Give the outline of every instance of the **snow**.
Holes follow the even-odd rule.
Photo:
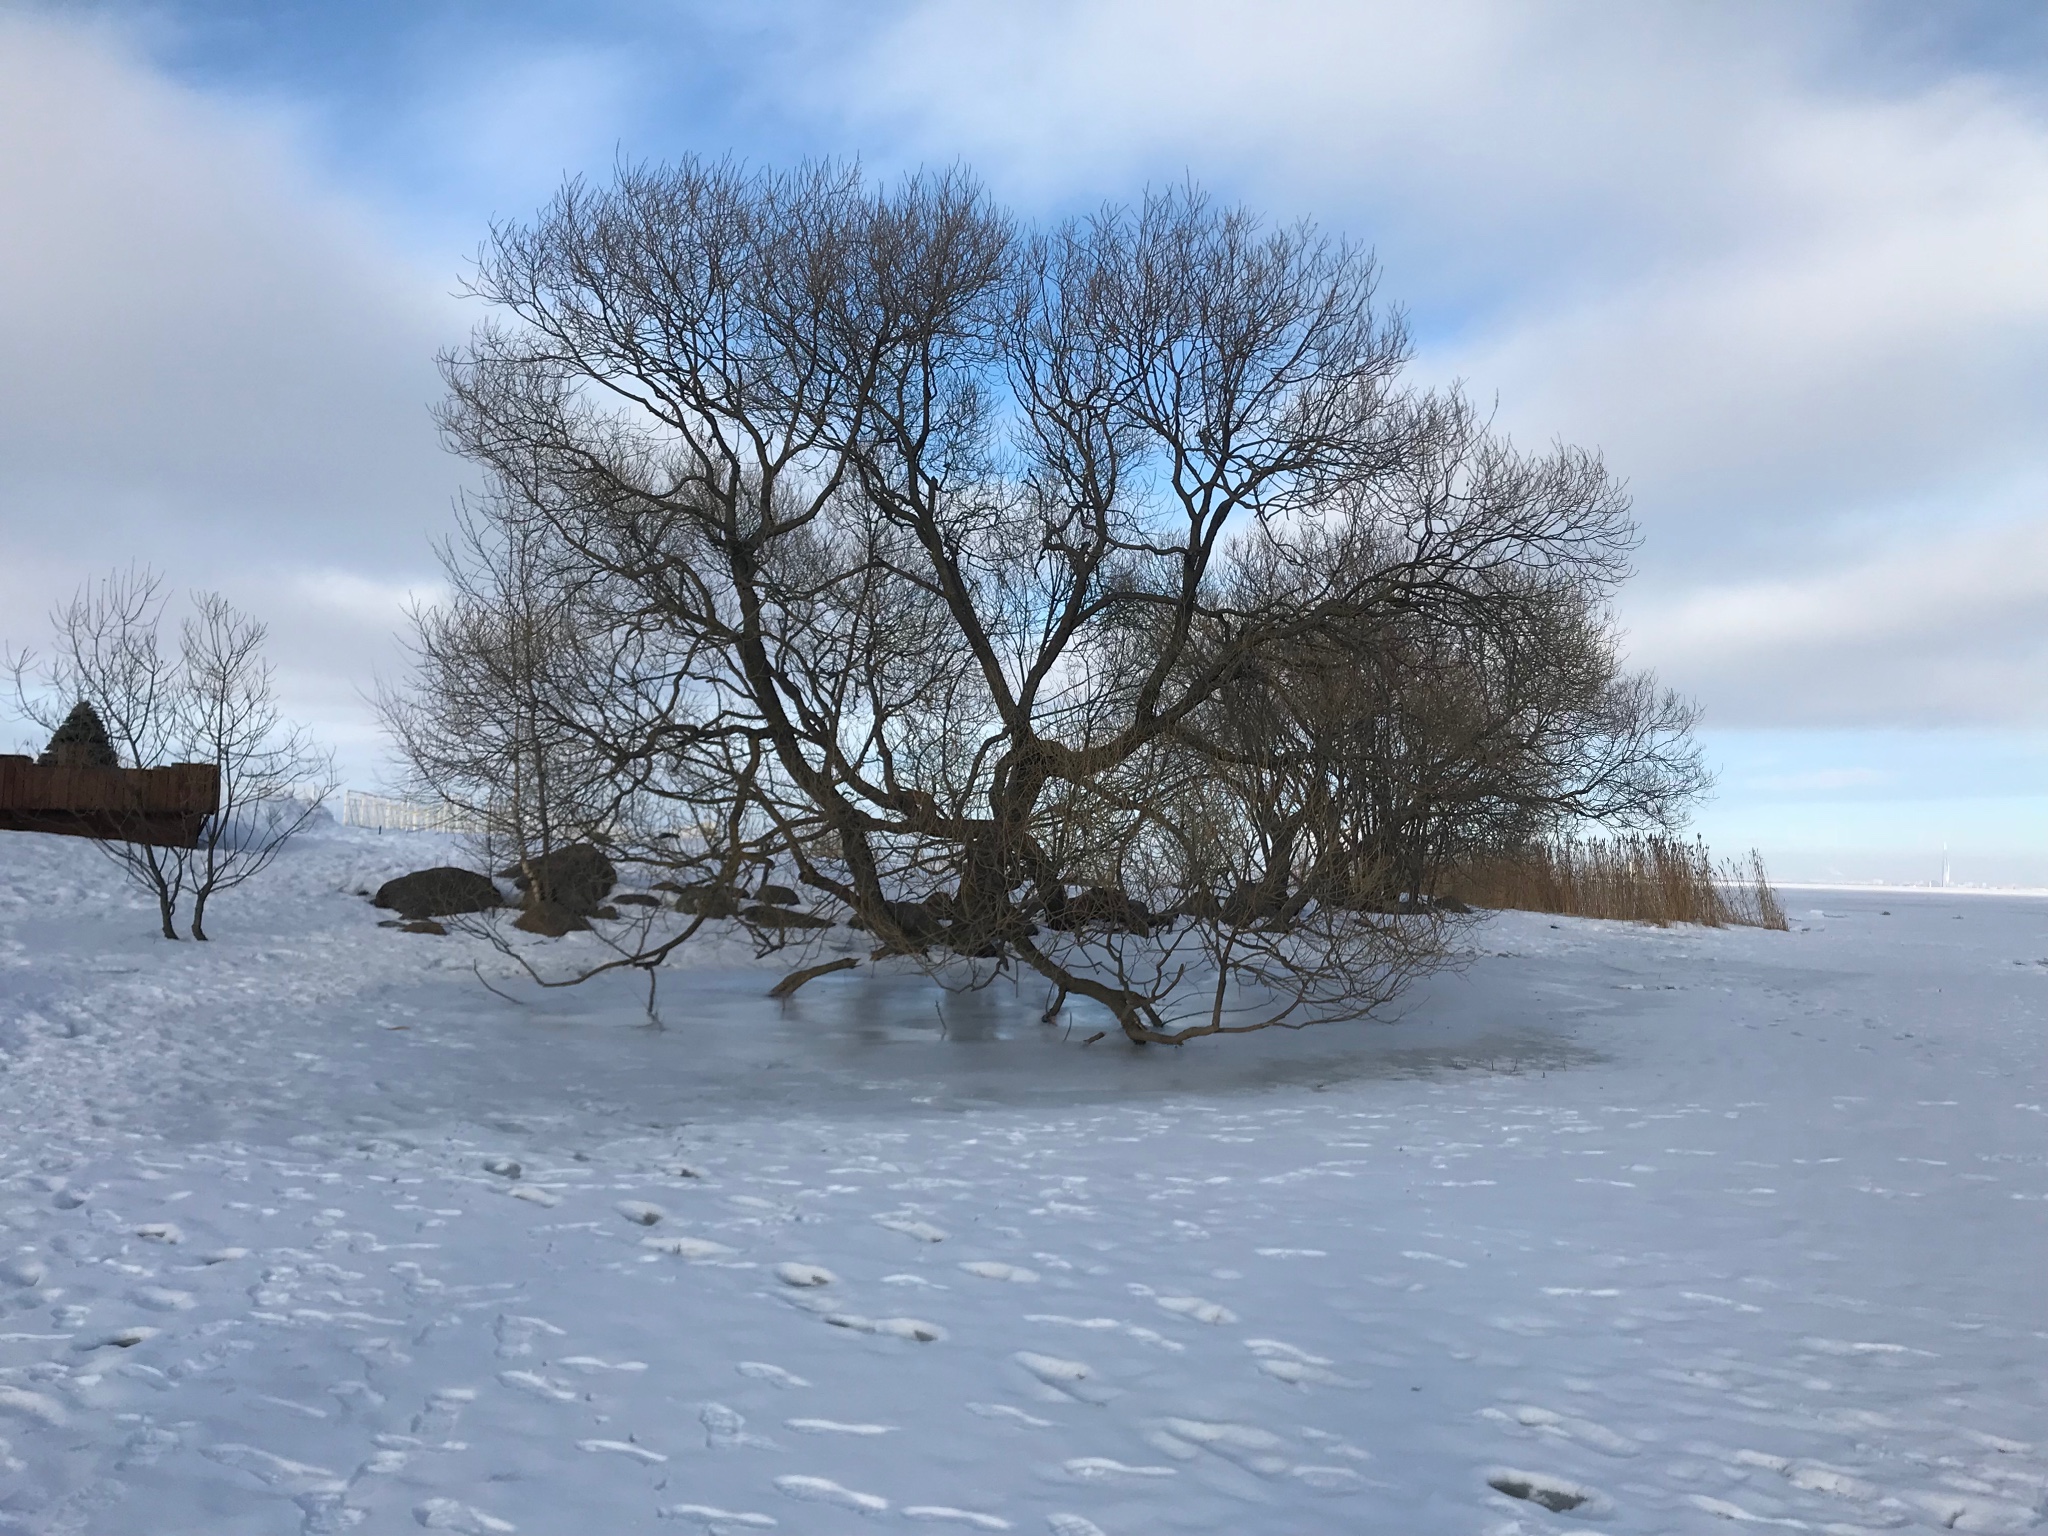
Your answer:
[[[1472,963],[1417,990],[1399,1021],[1140,1051],[1038,1023],[1034,988],[940,998],[918,977],[862,968],[812,983],[787,1006],[762,996],[783,967],[714,944],[662,977],[658,1031],[630,981],[536,993],[474,937],[397,934],[355,892],[450,854],[434,837],[328,830],[303,840],[268,876],[221,902],[213,944],[170,944],[88,844],[10,833],[0,852],[0,1532],[855,1532],[902,1526],[1074,1536],[1227,1533],[2036,1529],[2048,1494],[2048,905],[2032,899],[1876,892],[1803,893],[1791,933],[1657,929],[1506,914],[1474,928]],[[595,952],[577,935],[535,954]]]

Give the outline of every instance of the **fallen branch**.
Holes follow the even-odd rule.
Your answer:
[[[860,962],[854,957],[848,956],[792,972],[772,988],[767,995],[775,1000],[787,999],[809,981],[828,974],[857,967]]]

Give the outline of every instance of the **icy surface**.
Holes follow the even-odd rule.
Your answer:
[[[2048,1485],[2048,902],[1801,892],[1791,934],[1662,930],[1507,915],[1474,930],[1474,963],[1419,990],[1401,1021],[1147,1052],[1085,1039],[1101,1020],[1041,1027],[1035,988],[939,1000],[919,979],[862,969],[812,983],[786,1008],[761,996],[780,971],[728,946],[663,977],[664,1030],[647,1029],[631,983],[499,999],[505,964],[475,939],[385,931],[355,891],[448,854],[434,839],[332,832],[305,841],[267,879],[220,903],[212,945],[170,944],[87,844],[11,833],[0,844],[0,1531],[144,1533],[1018,1530],[1063,1536],[1222,1533],[2035,1529]]]

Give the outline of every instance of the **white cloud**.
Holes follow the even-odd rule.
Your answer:
[[[364,716],[354,686],[376,660],[392,660],[392,615],[379,605],[308,602],[304,582],[323,570],[390,582],[432,573],[430,534],[444,525],[461,467],[441,450],[426,411],[439,392],[432,355],[465,321],[440,294],[450,285],[409,267],[361,209],[320,193],[283,120],[227,110],[164,79],[129,52],[116,32],[0,16],[0,332],[0,640],[33,643],[50,602],[111,565],[145,560],[179,586],[216,586],[270,623],[298,707],[359,740]]]
[[[1843,7],[1327,3],[1293,0],[1259,6],[1116,0],[989,9],[960,0],[926,0],[846,70],[844,109],[853,124],[887,124],[923,154],[964,153],[1049,202],[1128,192],[1139,179],[1191,172],[1277,212],[1303,211],[1380,245],[1391,297],[1417,301],[1428,377],[1465,377],[1523,440],[1597,443],[1634,488],[1647,539],[1626,608],[1641,654],[1702,695],[1713,718],[1729,722],[2039,719],[2043,604],[2030,574],[2048,534],[2048,283],[2048,129],[2036,83],[1928,68],[1911,78],[1855,31],[1869,16]]]

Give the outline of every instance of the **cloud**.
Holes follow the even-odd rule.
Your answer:
[[[2038,77],[1991,74],[1923,31],[1915,51],[1888,46],[1879,13],[1844,6],[1538,7],[1456,0],[1427,7],[1286,0],[1262,6],[1113,0],[989,9],[960,0],[925,0],[848,67],[839,98],[849,123],[890,125],[916,152],[981,159],[1001,187],[1068,204],[1188,172],[1278,213],[1304,212],[1380,246],[1390,296],[1415,302],[1423,377],[1464,378],[1521,440],[1591,442],[1632,485],[1645,534],[1640,581],[1623,599],[1637,649],[1729,723],[2036,720],[2043,593],[2009,561],[2035,561],[2048,534],[2048,283],[2048,123]],[[1997,50],[1970,37],[1973,62]]]
[[[334,569],[401,583],[432,572],[430,534],[444,526],[461,467],[440,449],[426,409],[439,392],[432,356],[464,323],[438,282],[410,266],[363,208],[324,194],[296,148],[290,121],[226,108],[165,79],[130,52],[118,32],[3,15],[0,19],[0,299],[0,624],[0,639],[30,643],[51,600],[113,564],[151,562],[178,586],[212,585],[270,622],[299,703],[356,732],[361,713],[352,681],[391,653],[389,612],[305,601],[307,574]]]

